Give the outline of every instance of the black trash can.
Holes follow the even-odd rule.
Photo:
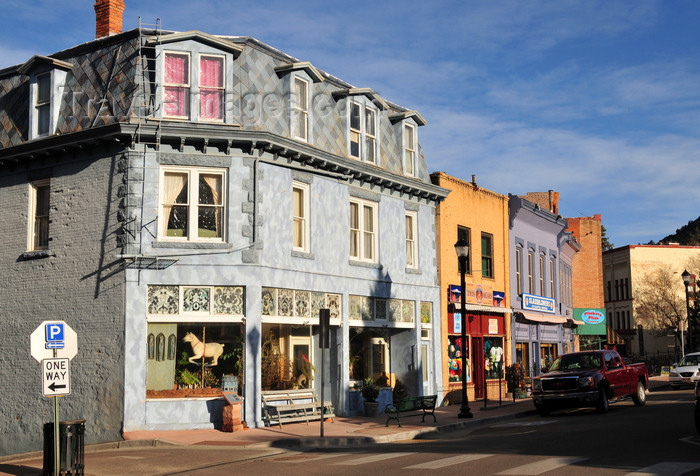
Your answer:
[[[59,421],[59,441],[60,445],[59,452],[59,466],[60,475],[84,475],[84,444],[85,420]],[[44,436],[43,465],[43,476],[59,476],[54,474],[54,422],[44,424],[43,430]]]

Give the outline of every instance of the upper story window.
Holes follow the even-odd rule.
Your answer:
[[[556,264],[555,262],[555,258],[553,257],[551,258],[550,259],[550,270],[549,274],[550,282],[550,292],[549,296],[554,298],[556,296],[555,291],[555,275],[556,277],[555,268]]]
[[[539,259],[539,278],[540,296],[546,296],[545,281],[545,276],[546,272],[545,265],[545,258],[544,254],[540,254]]]
[[[164,116],[181,119],[189,119],[191,107],[198,107],[198,117],[203,120],[214,121],[223,120],[225,89],[224,75],[225,67],[225,57],[215,55],[198,55],[198,68],[192,70],[191,65],[191,55],[187,53],[165,53],[164,82]],[[193,102],[193,95],[197,100]]]
[[[355,260],[375,263],[378,261],[377,244],[377,232],[378,228],[377,219],[377,203],[352,197],[350,201],[350,258]]]
[[[367,105],[357,101],[352,101],[350,105],[350,140],[349,144],[350,148],[349,153],[351,157],[368,162],[377,164],[377,117],[376,110]]]
[[[404,123],[403,145],[404,155],[403,159],[404,169],[404,173],[411,176],[415,175],[416,142],[416,128],[412,124]]]
[[[160,226],[160,238],[166,240],[191,241],[224,241],[225,194],[226,172],[221,169],[178,167],[162,168],[161,183],[161,210],[159,214]]]
[[[294,182],[292,190],[293,198],[293,249],[298,251],[309,252],[309,185],[304,183]]]
[[[528,276],[528,293],[533,294],[534,292],[534,275],[533,277],[534,269],[534,254],[532,250],[528,250],[528,255],[527,257],[528,261],[527,265],[528,269],[527,268]]]
[[[224,79],[225,62],[222,56],[201,55],[200,58],[200,87],[199,96],[200,112],[199,114],[200,118],[208,120],[222,120],[225,94]]]
[[[190,56],[186,53],[166,53],[165,58],[164,81],[164,116],[168,117],[183,118],[189,118],[190,88]]]
[[[34,182],[30,184],[29,197],[29,206],[30,210],[29,215],[28,232],[28,250],[33,251],[44,250],[48,249],[49,239],[49,226],[50,222],[49,218],[50,202],[50,180],[47,179]]]
[[[458,226],[457,233],[457,241],[464,240],[471,249],[471,231],[469,227]],[[465,274],[471,274],[471,253],[469,253],[465,261],[466,265]],[[458,271],[462,272],[461,268],[461,264],[462,260],[458,260]]]
[[[413,211],[406,211],[405,217],[406,249],[406,266],[409,268],[418,268],[417,243],[416,244],[417,237],[417,212]]]
[[[294,88],[292,100],[292,123],[293,137],[300,140],[308,141],[309,117],[309,82],[296,75],[294,77]]]
[[[19,68],[18,73],[30,76],[29,86],[29,119],[30,123],[29,134],[30,139],[50,135],[56,132],[59,119],[60,100],[64,91],[68,72],[72,69],[72,64],[49,57],[36,55]]]
[[[520,246],[516,246],[515,253],[516,278],[516,293],[519,297],[522,293],[522,249]]]
[[[36,76],[36,90],[34,103],[36,122],[36,132],[38,136],[48,135],[50,131],[51,113],[51,73],[47,72]]]
[[[282,80],[283,89],[289,98],[288,109],[290,113],[289,121],[290,125],[290,137],[307,142],[313,143],[313,116],[314,108],[311,107],[313,102],[313,84],[324,81],[324,77],[314,66],[307,62],[296,62],[275,67],[275,71]]]
[[[482,276],[488,278],[494,278],[493,259],[493,235],[486,233],[482,233],[481,238],[482,267]]]

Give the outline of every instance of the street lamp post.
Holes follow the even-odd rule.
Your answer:
[[[688,341],[690,353],[694,351],[693,332],[692,327],[692,321],[691,317],[692,313],[691,305],[690,292],[691,287],[694,283],[696,277],[685,269],[681,276],[682,276],[685,290],[687,313],[687,319]]]
[[[467,261],[469,250],[469,246],[464,239],[459,239],[455,245],[455,249],[457,254],[460,270],[461,294],[460,292],[461,314],[461,337],[462,341],[461,358],[461,381],[462,385],[461,391],[462,401],[458,418],[473,418],[469,405],[466,386],[466,350],[467,346],[466,327],[466,291],[465,276]]]

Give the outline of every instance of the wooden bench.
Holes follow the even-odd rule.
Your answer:
[[[404,417],[418,416],[422,416],[423,423],[426,415],[431,415],[436,423],[437,421],[434,412],[438,395],[429,395],[427,396],[405,397],[401,399],[397,405],[389,404],[385,407],[384,411],[387,416],[386,426],[388,427],[390,420],[396,420],[400,428],[401,424],[399,419],[402,413]]]
[[[307,389],[301,389],[297,390],[262,391],[262,415],[265,426],[272,426],[273,423],[278,423],[281,429],[283,422],[295,422],[304,421],[308,424],[309,420],[319,420],[322,418],[330,418],[332,422],[334,417],[331,402],[319,401],[314,391]]]

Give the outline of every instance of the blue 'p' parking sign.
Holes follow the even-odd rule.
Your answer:
[[[60,322],[55,323],[48,323],[45,325],[46,345],[46,349],[63,349],[65,346],[65,332],[64,323]]]

